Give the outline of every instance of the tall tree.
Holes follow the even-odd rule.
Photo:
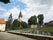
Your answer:
[[[12,15],[11,13],[10,15],[7,22],[6,23],[7,29],[11,29],[13,20]]]
[[[0,0],[0,2],[6,3],[4,4],[10,3],[10,0]]]
[[[12,25],[13,18],[12,17],[12,13],[11,13],[8,19],[8,20]]]
[[[41,26],[43,23],[44,18],[43,14],[39,14],[38,17],[38,24]]]
[[[35,15],[31,17],[30,17],[28,21],[28,24],[31,25],[36,25],[37,23],[37,19]]]

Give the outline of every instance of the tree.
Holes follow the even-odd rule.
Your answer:
[[[22,28],[28,28],[28,24],[26,22],[22,21],[21,24]]]
[[[7,20],[6,23],[6,31],[9,30],[10,24]]]
[[[8,20],[10,23],[11,25],[13,21],[12,15],[11,13],[8,19]]]
[[[35,15],[31,17],[30,17],[28,21],[28,24],[31,25],[36,25],[37,23],[37,19]]]
[[[10,29],[11,29],[13,20],[12,15],[11,13],[10,15],[7,22],[6,23],[7,30]]]
[[[43,23],[44,18],[43,14],[39,14],[38,17],[38,24],[41,26]]]
[[[13,30],[18,29],[20,28],[20,29],[23,28],[27,28],[28,26],[29,25],[25,22],[24,21],[20,22],[16,19],[13,21],[13,24],[12,28]],[[21,28],[20,27],[21,24]]]
[[[10,0],[0,0],[0,2],[2,2],[6,4],[10,2]]]
[[[13,30],[18,29],[20,27],[20,23],[16,18],[13,22],[12,27]]]

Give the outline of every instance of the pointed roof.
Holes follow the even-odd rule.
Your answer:
[[[21,11],[20,12],[19,17],[23,17]]]

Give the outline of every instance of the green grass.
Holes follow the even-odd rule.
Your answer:
[[[20,30],[34,30],[31,28],[23,28],[21,29],[17,29]]]
[[[43,28],[33,28],[35,29],[31,28],[27,28],[17,29],[18,30],[39,30],[49,32],[53,32],[53,27],[44,26]]]
[[[14,29],[17,30],[32,30],[32,28],[17,28],[19,29]]]
[[[53,27],[44,27],[39,30],[50,32],[53,32]]]

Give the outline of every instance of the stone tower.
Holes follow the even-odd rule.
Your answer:
[[[21,11],[20,12],[18,17],[18,21],[22,22],[22,18],[23,18]]]

